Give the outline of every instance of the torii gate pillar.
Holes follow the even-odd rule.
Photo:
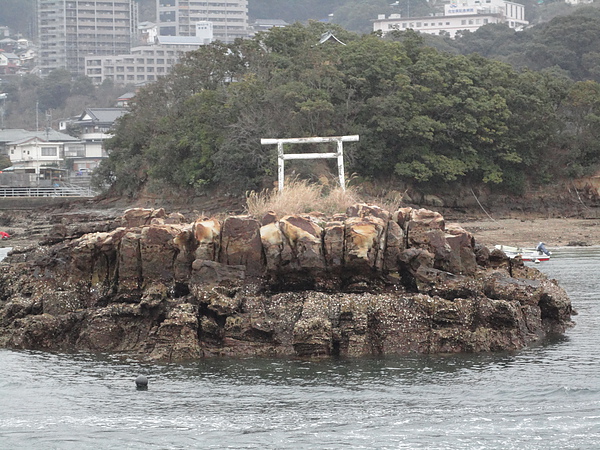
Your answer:
[[[320,159],[337,158],[338,171],[338,175],[341,188],[345,190],[344,160],[343,157],[343,142],[354,142],[359,141],[359,135],[349,135],[345,136],[321,137],[299,138],[271,139],[261,139],[261,145],[268,145],[277,144],[278,150],[278,185],[279,191],[283,191],[284,187],[284,168],[285,160],[302,159]],[[329,142],[337,142],[337,152],[333,153],[312,153],[284,154],[283,144],[288,143],[294,144],[311,143],[326,143]]]

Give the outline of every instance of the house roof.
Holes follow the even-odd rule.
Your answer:
[[[5,144],[11,142],[37,137],[43,140],[46,140],[50,142],[70,142],[79,141],[80,139],[52,129],[41,131],[30,131],[22,129],[5,129],[0,131],[0,144]]]
[[[31,141],[35,141],[48,142],[47,140],[43,139],[38,136],[29,136],[31,137],[26,137],[13,141],[6,143],[9,145],[20,145]]]
[[[335,42],[343,45],[347,45],[345,43],[341,41],[336,37],[335,37],[331,31],[328,31],[322,34],[320,39],[319,44],[322,44],[328,41]]]
[[[256,19],[254,23],[255,26],[264,27],[284,27],[289,25],[290,24],[281,19]]]
[[[19,57],[16,54],[8,52],[2,52],[0,55],[4,56],[8,59],[17,59],[18,61]]]
[[[185,45],[191,45],[195,44],[200,45],[204,42],[200,37],[196,36],[157,36],[156,38],[159,44],[167,44],[174,45],[172,44]]]
[[[99,123],[112,124],[117,119],[126,113],[128,109],[122,108],[86,108],[79,118],[77,122],[88,122]]]
[[[136,94],[134,93],[136,92],[127,92],[119,97],[118,100],[128,100],[134,98]]]

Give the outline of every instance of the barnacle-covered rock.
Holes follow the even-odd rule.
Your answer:
[[[278,216],[271,212],[260,221],[248,216],[235,216],[224,219],[202,218],[186,224],[181,214],[149,209],[132,209],[110,225],[93,227],[93,231],[83,234],[69,230],[65,224],[60,239],[48,240],[45,247],[17,251],[0,264],[0,346],[15,348],[114,352],[167,361],[216,356],[281,355],[307,357],[354,356],[381,354],[471,352],[517,350],[552,333],[562,333],[571,323],[571,303],[563,289],[538,271],[477,244],[474,237],[457,224],[447,225],[439,213],[423,209],[402,208],[392,213],[372,205],[360,204],[349,207],[345,214],[327,218],[319,214]]]

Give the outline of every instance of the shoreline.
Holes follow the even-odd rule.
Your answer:
[[[473,215],[458,217],[448,211],[441,211],[447,225],[451,223],[457,224],[473,235],[476,242],[492,248],[496,245],[506,245],[530,248],[535,246],[540,242],[544,242],[548,248],[600,246],[600,218],[547,218],[530,216],[519,218],[505,218],[495,219],[483,216]],[[92,221],[118,217],[128,208],[124,206],[109,208],[96,208],[87,206],[82,208],[49,209],[33,211],[5,211],[1,216],[5,216],[4,225],[0,230],[9,232],[12,237],[0,240],[0,247],[28,247],[32,245],[38,245],[47,238],[58,231],[57,225],[64,224],[76,225]],[[194,213],[201,215],[197,210],[185,211],[191,220]],[[177,212],[183,208],[170,207],[168,212]]]
[[[487,246],[502,245],[508,245],[522,247],[534,247],[540,242],[544,242],[548,248],[567,247],[584,247],[600,245],[600,220],[596,219],[539,218],[528,219],[471,220],[457,221],[463,228],[473,234],[477,242]]]

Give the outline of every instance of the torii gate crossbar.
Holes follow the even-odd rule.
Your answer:
[[[278,185],[279,191],[283,191],[284,187],[284,165],[286,160],[305,159],[328,159],[337,158],[338,171],[338,175],[341,188],[345,190],[344,160],[343,157],[343,142],[354,142],[359,141],[359,135],[349,135],[345,136],[319,137],[273,139],[268,138],[260,140],[262,145],[271,145],[276,144],[278,148]],[[337,142],[337,152],[333,153],[312,153],[284,154],[283,144],[289,143],[293,144],[314,143],[326,143],[329,142]]]

